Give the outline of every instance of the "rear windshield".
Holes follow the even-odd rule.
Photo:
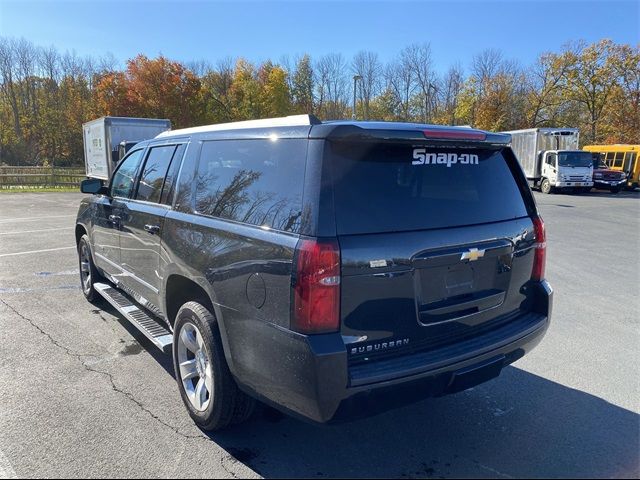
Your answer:
[[[353,234],[404,231],[452,227],[501,221],[527,216],[527,210],[515,179],[501,151],[458,148],[439,148],[405,144],[333,143],[330,147],[334,179],[334,193],[337,229],[339,234]]]

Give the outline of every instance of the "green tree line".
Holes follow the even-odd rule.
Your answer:
[[[349,59],[337,52],[312,59],[308,54],[255,64],[243,58],[227,58],[212,64],[205,61],[181,62],[162,57],[152,58],[140,55],[127,61],[123,69],[110,54],[101,58],[80,57],[73,53],[37,46],[24,39],[0,37],[0,165],[78,165],[83,163],[82,123],[104,115],[169,118],[175,128],[222,122],[309,113],[324,119],[351,118],[355,83],[356,118],[366,120],[410,121],[450,125],[467,125],[494,131],[545,126],[581,128],[582,143],[640,143],[640,45],[617,44],[607,39],[591,44],[579,41],[563,47],[559,52],[542,52],[531,66],[506,58],[500,50],[490,49],[476,53],[469,65],[453,64],[444,72],[436,71],[429,43],[409,45],[388,62],[381,61],[377,53],[363,50]]]

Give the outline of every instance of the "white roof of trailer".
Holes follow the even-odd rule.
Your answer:
[[[502,133],[506,133],[510,134],[514,133],[531,132],[540,132],[544,134],[563,132],[579,133],[579,128],[562,128],[544,127],[535,128],[523,129],[507,131],[499,132]]]
[[[259,128],[280,127],[303,126],[309,126],[313,124],[310,115],[304,115],[295,115],[284,117],[234,122],[217,124],[166,131],[159,134],[154,138],[160,138],[178,135],[188,135],[198,133],[203,133],[216,131]]]

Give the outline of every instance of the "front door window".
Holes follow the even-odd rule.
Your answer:
[[[130,153],[122,162],[114,175],[111,186],[111,197],[129,198],[134,185],[135,178],[141,161],[144,149],[139,149]]]

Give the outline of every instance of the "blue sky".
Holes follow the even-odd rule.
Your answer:
[[[383,61],[389,60],[404,46],[417,42],[431,42],[436,68],[443,70],[458,60],[466,68],[474,54],[486,48],[499,48],[507,57],[529,65],[542,51],[556,51],[567,42],[581,38],[590,42],[609,37],[619,43],[638,44],[640,27],[640,1],[450,1],[394,2],[334,1],[261,2],[149,1],[101,1],[45,2],[0,0],[0,35],[23,37],[39,45],[53,45],[62,51],[73,50],[80,55],[103,55],[110,51],[121,63],[140,52],[152,57],[161,53],[171,58],[186,61],[203,59],[213,62],[227,56],[243,56],[255,62],[269,58],[278,61],[285,53],[292,57],[305,51],[316,57],[329,52],[341,52],[348,58],[360,49],[377,51]]]

